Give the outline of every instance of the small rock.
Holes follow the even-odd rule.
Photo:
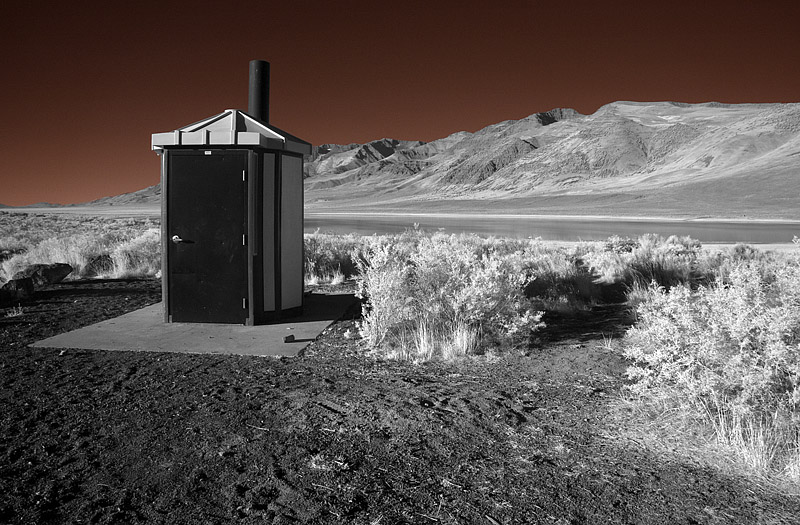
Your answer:
[[[62,281],[65,277],[71,273],[73,269],[69,264],[63,263],[54,263],[50,264],[34,264],[16,273],[12,276],[12,280],[26,278],[31,278],[34,285],[39,286],[58,283]]]

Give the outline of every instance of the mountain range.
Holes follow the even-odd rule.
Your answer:
[[[716,217],[800,218],[800,104],[756,104],[615,102],[602,107],[590,116],[568,109],[557,109],[495,124],[473,133],[461,132],[429,143],[384,139],[361,145],[318,145],[306,167],[306,202],[309,209],[482,211],[522,213]]]
[[[478,212],[540,214],[687,217],[800,219],[800,104],[740,104],[619,101],[605,105],[589,116],[570,109],[557,109],[491,125],[473,133],[462,131],[432,142],[383,138],[364,144],[316,146],[304,166],[306,208],[311,211]],[[103,199],[92,204],[143,204],[157,202],[161,195],[156,186],[134,193]]]

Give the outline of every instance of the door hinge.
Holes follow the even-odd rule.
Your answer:
[[[243,246],[247,246],[247,236],[248,235],[244,234],[242,236],[242,244]]]
[[[242,307],[243,309],[247,309],[247,298],[242,297]]]

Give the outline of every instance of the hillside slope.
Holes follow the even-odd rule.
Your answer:
[[[307,162],[306,203],[312,209],[412,209],[474,210],[476,206],[487,210],[538,213],[573,213],[577,211],[626,215],[635,214],[742,216],[795,218],[800,204],[800,104],[690,104],[667,102],[615,102],[602,107],[592,115],[582,115],[570,109],[559,109],[493,125],[473,133],[461,132],[427,144],[384,139],[366,145],[324,146]],[[367,154],[380,144],[380,155]]]
[[[78,204],[73,206],[159,206],[161,197],[161,188],[160,183],[134,192],[98,199],[87,203]]]

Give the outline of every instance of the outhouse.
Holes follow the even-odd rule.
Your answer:
[[[303,155],[311,153],[311,145],[269,123],[269,63],[259,60],[250,62],[250,75],[248,113],[233,108],[170,132],[152,134],[152,149],[161,156],[162,222],[162,287],[165,322],[260,324],[301,313],[303,305],[304,256],[303,247]]]

